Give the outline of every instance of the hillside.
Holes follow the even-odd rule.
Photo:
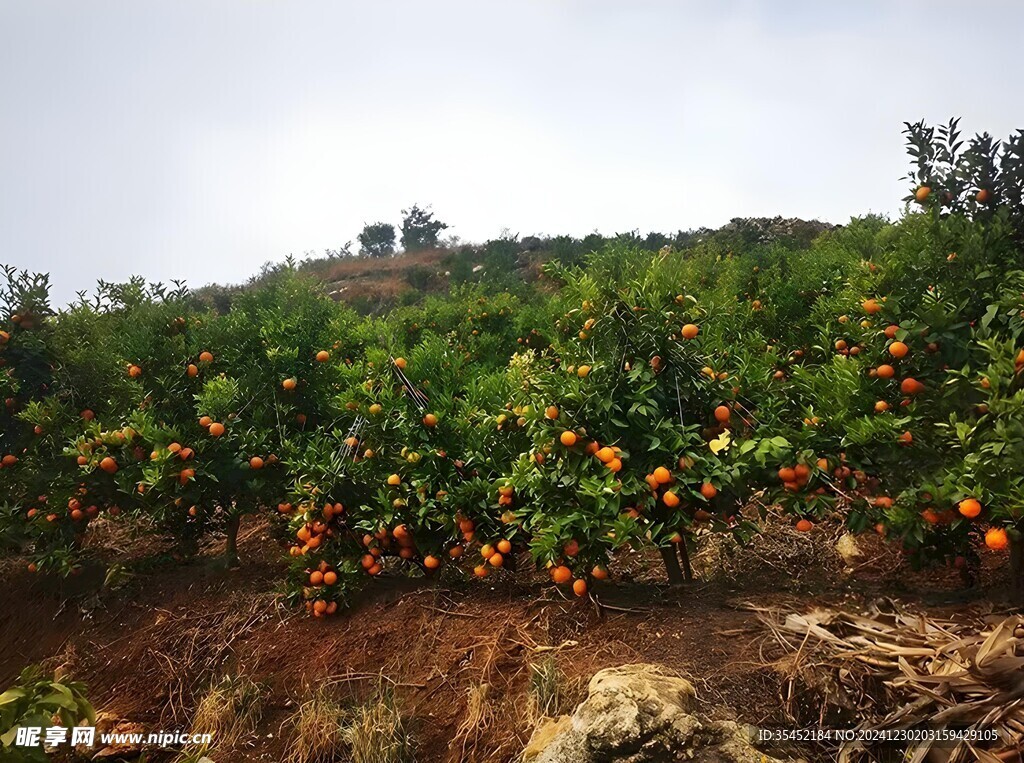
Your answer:
[[[317,278],[333,299],[344,302],[364,314],[378,314],[398,305],[413,304],[424,296],[444,293],[455,284],[485,284],[506,288],[513,283],[531,283],[536,279],[541,265],[553,261],[568,265],[582,263],[587,255],[606,246],[631,246],[653,254],[665,247],[680,249],[706,247],[746,249],[776,245],[803,248],[819,235],[838,226],[818,221],[776,217],[772,218],[736,218],[718,229],[701,228],[669,235],[651,233],[642,237],[635,233],[607,237],[594,234],[581,239],[569,236],[549,237],[507,237],[491,240],[479,245],[463,245],[400,253],[391,257],[374,258],[351,256],[309,257],[297,263],[298,270]],[[233,294],[246,287],[211,285],[196,290],[199,301],[226,309]],[[262,273],[249,280],[245,286],[256,286],[281,266],[267,265]]]

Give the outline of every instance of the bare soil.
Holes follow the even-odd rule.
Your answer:
[[[708,546],[695,561],[705,580],[675,589],[664,586],[658,556],[625,552],[615,565],[616,579],[594,588],[593,599],[565,598],[540,576],[495,576],[481,583],[450,574],[435,583],[399,578],[375,581],[350,611],[319,621],[285,604],[278,591],[284,567],[268,526],[253,519],[240,538],[241,569],[225,570],[216,557],[224,543],[213,539],[194,561],[183,564],[167,557],[161,543],[147,536],[128,538],[111,529],[105,543],[131,572],[120,588],[100,590],[102,569],[57,588],[12,559],[0,567],[6,584],[0,592],[0,689],[11,684],[26,664],[42,663],[87,684],[89,696],[107,723],[136,724],[147,730],[186,728],[199,694],[221,675],[243,673],[267,685],[269,702],[257,734],[232,750],[215,750],[216,763],[283,760],[287,756],[290,713],[316,688],[330,683],[344,696],[358,701],[382,681],[393,686],[416,737],[418,761],[513,761],[530,736],[529,665],[553,656],[564,677],[564,711],[581,699],[590,676],[601,668],[632,662],[654,662],[693,680],[706,713],[757,725],[793,725],[782,715],[778,677],[765,666],[760,650],[765,634],[749,606],[784,605],[801,612],[818,605],[856,608],[879,596],[900,596],[924,611],[953,612],[979,606],[1002,591],[999,574],[986,570],[980,586],[964,591],[954,570],[915,573],[905,568],[897,553],[870,538],[861,541],[868,562],[847,568],[830,551],[835,535],[823,527],[816,542],[780,526],[740,556]],[[471,693],[485,697],[480,714],[467,715]]]

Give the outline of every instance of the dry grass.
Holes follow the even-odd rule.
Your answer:
[[[298,707],[296,711],[285,723],[293,728],[293,738],[286,761],[290,763],[331,763],[344,752],[345,746],[343,731],[345,711],[340,702],[325,689],[320,689]]]
[[[322,688],[300,706],[286,724],[293,728],[293,739],[286,763],[330,763],[338,759],[359,763],[411,763],[414,759],[413,740],[393,691],[382,681],[367,698],[348,707],[336,697],[332,685]]]
[[[413,741],[404,721],[394,694],[389,688],[382,684],[370,698],[354,707],[348,714],[343,732],[343,736],[352,763],[411,763],[414,759]]]
[[[264,687],[245,676],[226,676],[207,690],[198,703],[192,719],[192,734],[211,734],[212,745],[220,749],[231,748],[254,733],[261,719],[266,691]]]
[[[528,701],[528,719],[532,727],[542,718],[555,717],[562,714],[566,703],[563,688],[565,677],[558,666],[556,658],[552,653],[540,660],[529,665]]]

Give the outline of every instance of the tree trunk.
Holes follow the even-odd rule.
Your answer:
[[[692,582],[693,578],[693,574],[689,554],[687,540],[685,536],[682,542],[678,544],[679,548],[679,554],[682,564],[682,569],[685,581],[688,582]]]
[[[237,548],[237,541],[240,525],[241,515],[237,514],[231,514],[228,520],[226,530],[227,536],[227,540],[225,552],[225,559],[229,567],[239,567],[239,560]]]
[[[1010,549],[1011,599],[1014,605],[1018,607],[1024,607],[1024,538],[1016,540],[1011,534]]]
[[[679,561],[674,548],[672,546],[659,548],[666,570],[670,584],[675,585],[681,585],[684,581],[683,575],[680,568]]]

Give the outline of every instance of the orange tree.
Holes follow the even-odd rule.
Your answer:
[[[522,462],[513,477],[528,504],[537,508],[529,522],[536,556],[552,567],[555,581],[566,581],[568,570],[582,579],[591,574],[603,578],[609,552],[622,544],[651,543],[660,550],[671,582],[691,577],[688,549],[697,529],[732,532],[742,542],[756,529],[738,513],[739,504],[756,481],[751,466],[781,444],[773,438],[752,440],[756,426],[755,405],[743,393],[741,371],[755,375],[756,354],[728,353],[726,341],[735,325],[731,308],[703,302],[679,290],[688,277],[687,266],[670,252],[651,262],[649,253],[614,247],[592,258],[586,270],[551,267],[546,275],[561,282],[556,336],[548,369],[540,359],[525,368],[524,388],[530,392],[535,450],[529,463]]]
[[[368,352],[366,361],[351,370],[350,385],[338,412],[338,426],[314,435],[302,457],[293,502],[297,511],[291,522],[295,540],[291,550],[295,588],[315,615],[331,614],[363,580],[388,569],[432,576],[443,565],[462,561],[468,548],[487,548],[483,538],[502,539],[502,525],[512,521],[496,512],[493,485],[519,450],[514,437],[493,426],[493,411],[506,397],[507,382],[502,372],[489,372],[468,360],[456,337],[424,337],[404,358],[378,349]],[[476,564],[477,576],[487,569]]]

